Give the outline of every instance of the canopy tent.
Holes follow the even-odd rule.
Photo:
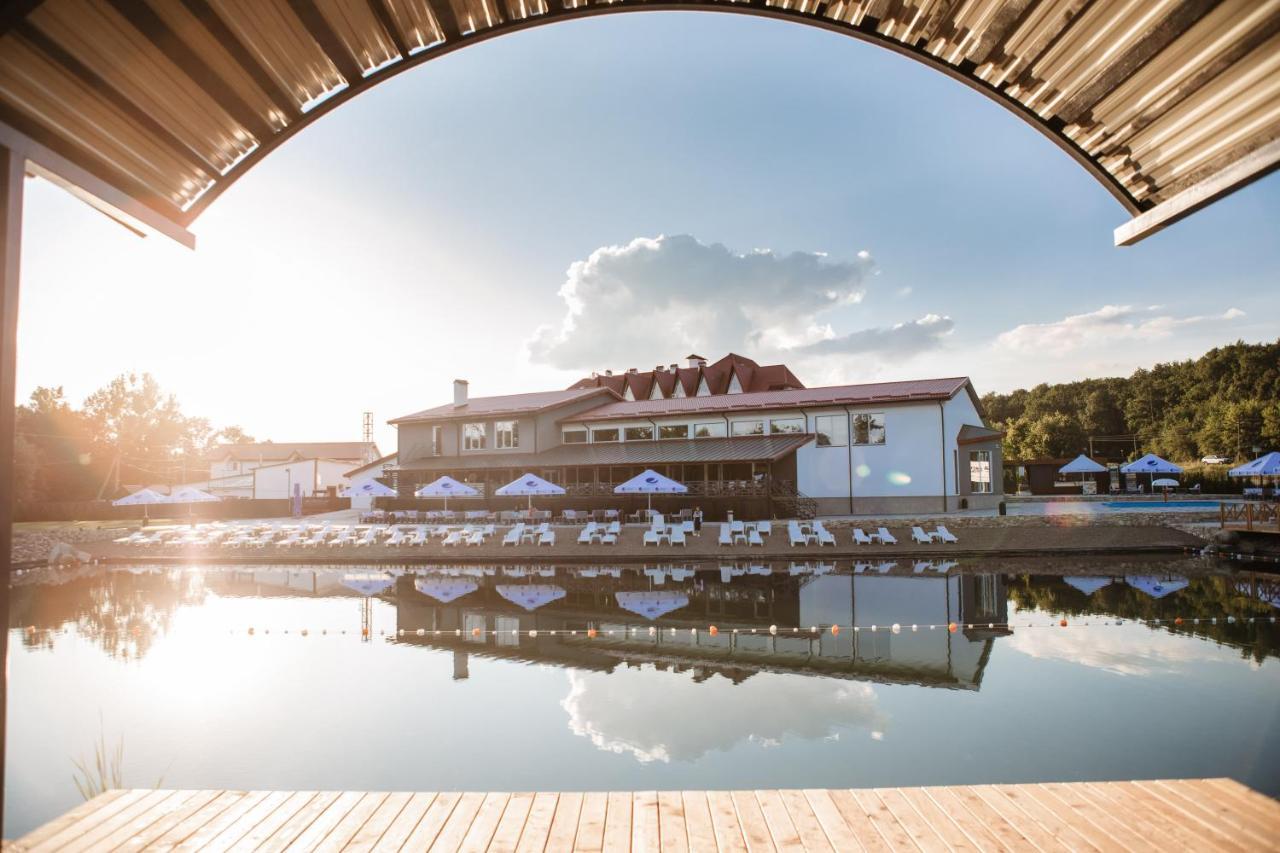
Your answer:
[[[1075,588],[1087,596],[1091,595],[1098,590],[1112,584],[1111,578],[1080,576],[1074,577],[1067,577],[1063,579],[1067,584]]]
[[[467,579],[427,577],[420,577],[415,579],[414,584],[417,591],[442,603],[447,604],[457,599],[476,591],[480,587],[474,582]]]
[[[547,584],[533,584],[531,585],[499,585],[494,588],[505,599],[528,611],[532,611],[553,601],[566,597],[566,591],[559,586]]]
[[[428,498],[435,497],[444,499],[444,508],[448,509],[448,499],[452,497],[475,497],[480,494],[478,490],[447,475],[443,475],[434,481],[424,485],[414,492],[416,497]]]
[[[613,489],[615,494],[646,494],[648,498],[648,508],[652,510],[652,494],[683,494],[688,492],[687,486],[660,474],[650,469],[646,470]]]
[[[532,500],[533,496],[556,495],[565,495],[565,489],[531,473],[526,473],[518,479],[495,490],[495,494],[501,496],[527,496],[529,500],[529,509],[532,510]]]
[[[389,575],[381,573],[354,573],[344,575],[340,581],[341,585],[357,592],[365,596],[371,596],[380,594],[395,584],[395,578]]]
[[[614,593],[619,607],[650,620],[654,620],[669,613],[687,606],[690,600],[685,593],[674,591],[622,591]]]
[[[1272,451],[1246,464],[1230,469],[1228,473],[1229,477],[1280,477],[1280,452]]]
[[[219,497],[190,486],[182,486],[171,492],[166,502],[175,504],[186,503],[209,502],[217,502],[221,500]]]
[[[1108,469],[1090,458],[1086,454],[1082,454],[1058,469],[1058,473],[1063,474],[1075,474],[1106,473]]]
[[[351,484],[342,490],[339,497],[350,498],[363,496],[372,497],[398,497],[397,491],[376,480],[370,479]]]
[[[1127,474],[1146,474],[1150,476],[1152,486],[1154,489],[1154,480],[1157,475],[1174,474],[1183,474],[1183,469],[1179,466],[1164,459],[1152,453],[1148,453],[1140,458],[1121,467],[1121,472]]]
[[[1154,598],[1162,598],[1189,586],[1189,579],[1172,576],[1165,577],[1153,576],[1126,576],[1125,581],[1128,585]]]

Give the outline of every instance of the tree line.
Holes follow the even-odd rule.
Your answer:
[[[1239,463],[1252,458],[1254,446],[1266,451],[1280,449],[1280,340],[1269,343],[1251,344],[1239,342],[1211,350],[1197,359],[1157,364],[1150,369],[1139,369],[1129,377],[1092,379],[1056,384],[1043,384],[1005,394],[989,393],[982,397],[988,421],[1005,432],[1004,455],[1007,460],[1072,457],[1089,451],[1089,438],[1095,437],[1095,457],[1122,462],[1149,451],[1178,462],[1197,460],[1209,455],[1224,455]],[[1098,437],[1132,436],[1128,440],[1097,441]]]
[[[15,498],[22,503],[45,501],[76,501],[118,497],[127,486],[177,483],[206,476],[209,468],[203,457],[215,444],[254,441],[237,426],[214,428],[208,418],[185,415],[175,395],[164,392],[152,375],[145,374],[123,374],[88,396],[78,409],[67,400],[62,387],[38,387],[16,411],[15,474]]]

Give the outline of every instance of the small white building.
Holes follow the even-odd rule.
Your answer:
[[[211,480],[245,474],[260,467],[294,461],[324,459],[348,464],[348,467],[364,465],[376,459],[381,455],[375,443],[359,441],[339,442],[260,442],[219,445],[206,453],[205,460],[210,466],[209,476]]]
[[[352,482],[346,475],[355,466],[365,466],[379,458],[378,447],[372,442],[262,443],[227,444],[215,448],[204,456],[210,467],[210,479],[187,484],[223,498],[282,499],[292,497],[294,484],[300,484],[303,497],[337,496],[341,488]]]

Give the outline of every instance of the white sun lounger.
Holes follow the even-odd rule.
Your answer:
[[[804,546],[808,544],[807,538],[801,530],[798,524],[791,522],[788,527],[788,533],[791,546]]]
[[[464,531],[460,530],[454,530],[447,535],[443,541],[443,546],[452,546],[456,547],[462,543],[464,538]]]
[[[508,530],[501,543],[503,547],[508,545],[519,546],[525,527],[524,523],[518,523]]]
[[[835,537],[819,522],[815,522],[814,529],[819,546],[824,546],[828,545],[835,547],[837,543]]]
[[[653,529],[649,529],[644,532],[642,545],[646,547],[651,544],[655,546],[659,544],[659,532]]]
[[[898,540],[894,537],[886,527],[880,526],[877,531],[876,536],[883,544],[891,545],[897,544]]]
[[[576,541],[580,544],[591,544],[592,540],[598,535],[596,522],[588,522],[579,533]]]
[[[465,538],[465,544],[468,546],[478,546],[484,544],[485,538],[483,530],[476,529],[469,533]]]
[[[938,524],[933,535],[941,542],[952,544],[958,543],[958,538],[947,529],[945,525]]]
[[[772,522],[767,520],[757,522],[755,526],[757,531],[763,536],[770,536],[772,532]]]
[[[758,546],[763,547],[765,543],[762,538],[759,529],[753,529],[748,532],[747,536],[748,546]]]
[[[685,531],[682,526],[673,526],[670,531],[669,538],[670,544],[673,546],[678,544],[682,547],[686,547],[686,536]]]
[[[542,545],[555,546],[555,531],[550,529],[549,525],[544,525],[544,529],[540,532],[537,543],[540,547]]]
[[[928,533],[918,526],[911,527],[912,533],[911,537],[914,542],[925,544],[931,544],[933,541],[933,534]]]
[[[722,546],[732,546],[733,542],[732,531],[731,526],[726,523],[722,523],[719,530],[718,544]]]
[[[855,544],[860,545],[869,545],[873,544],[872,538],[865,533],[861,528],[855,527],[852,532]]]

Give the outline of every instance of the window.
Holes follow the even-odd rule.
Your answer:
[[[771,419],[770,424],[770,434],[776,434],[801,433],[805,432],[805,420],[802,418],[786,418],[784,419]]]
[[[466,423],[463,428],[463,436],[464,442],[463,446],[465,450],[476,450],[485,448],[485,441],[486,435],[485,424],[481,423]]]
[[[626,441],[653,440],[653,426],[638,426],[636,427],[627,427],[624,431],[624,436]]]
[[[619,430],[616,428],[601,428],[592,430],[592,442],[615,442],[619,441]]]
[[[684,424],[678,425],[663,425],[659,427],[659,439],[688,439],[689,435],[689,425]]]
[[[884,417],[882,413],[854,415],[853,424],[853,444],[858,445],[885,445],[885,430]]]
[[[564,444],[587,443],[587,431],[585,428],[579,429],[564,429],[562,432],[562,440]]]
[[[732,436],[738,436],[764,435],[764,423],[761,419],[756,421],[741,421],[732,423]]]
[[[975,494],[992,494],[992,469],[991,451],[971,451],[969,455],[970,479],[970,491]]]
[[[518,421],[499,421],[495,423],[495,447],[499,449],[510,449],[518,447],[519,443],[518,430]]]
[[[726,425],[722,422],[712,422],[710,423],[695,424],[694,429],[694,438],[700,438],[725,437],[726,433]]]
[[[431,456],[439,456],[443,455],[443,432],[442,427],[438,425],[434,425],[431,429]]]
[[[815,417],[816,433],[816,446],[821,447],[843,447],[847,445],[848,439],[848,422],[847,415],[823,415]]]

